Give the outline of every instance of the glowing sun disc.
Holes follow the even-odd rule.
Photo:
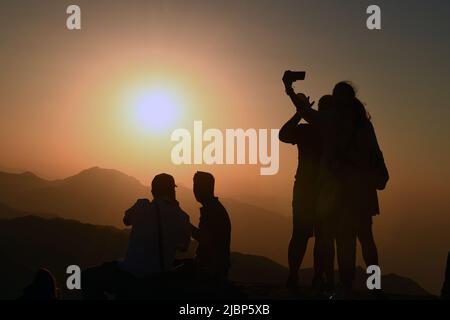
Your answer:
[[[180,114],[180,103],[174,93],[168,90],[160,89],[153,89],[151,90],[145,90],[136,95],[133,102],[135,123],[143,129],[158,130],[166,129],[178,119]]]

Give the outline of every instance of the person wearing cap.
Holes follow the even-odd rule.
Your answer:
[[[190,237],[189,217],[180,207],[176,199],[176,194],[175,190],[176,186],[174,179],[171,175],[163,173],[156,176],[152,182],[152,189],[153,201],[151,202],[147,199],[140,199],[129,209],[126,212],[123,220],[125,225],[132,227],[128,249],[125,259],[121,264],[121,268],[137,276],[146,276],[158,272],[162,272],[170,270],[173,264],[175,256],[177,250],[186,251],[189,245]]]
[[[170,175],[163,173],[154,177],[151,185],[152,201],[145,199],[140,199],[130,208],[126,211],[123,220],[124,224],[131,227],[128,249],[124,260],[104,263],[103,265],[85,270],[82,277],[82,288],[85,299],[106,299],[105,291],[116,295],[127,295],[134,284],[139,283],[141,279],[156,279],[161,274],[172,269],[177,251],[186,251],[189,246],[191,233],[189,217],[180,207],[176,199],[175,184],[174,178]]]
[[[230,264],[231,223],[227,211],[216,196],[214,194],[214,188],[215,180],[212,174],[199,171],[194,175],[193,182],[193,189],[196,200],[203,205],[200,209],[200,219],[198,228],[192,225],[192,237],[198,241],[198,245],[195,260],[195,264],[200,275],[214,281],[219,281],[226,280]]]

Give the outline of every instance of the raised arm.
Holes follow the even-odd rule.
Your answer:
[[[286,93],[291,99],[291,100],[297,109],[297,113],[310,124],[316,125],[319,120],[319,115],[318,111],[311,108],[314,104],[314,102],[310,102],[308,97],[303,94],[296,94],[291,85],[286,88]]]
[[[297,111],[294,116],[285,123],[282,127],[279,132],[279,140],[283,142],[284,143],[288,143],[295,144],[296,142],[296,134],[298,123],[299,123],[301,119],[301,115]]]
[[[304,119],[310,124],[314,125],[318,123],[319,119],[319,112],[311,107],[314,105],[314,102],[310,102],[308,97],[307,97],[303,94],[296,94],[293,89],[288,91],[287,92],[288,96],[292,99],[291,100],[297,109],[297,111],[301,116]]]

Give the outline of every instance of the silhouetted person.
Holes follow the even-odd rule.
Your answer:
[[[302,117],[300,112],[296,112],[296,114],[280,128],[279,137],[280,141],[296,145],[298,150],[298,165],[295,177],[292,206],[293,210],[293,225],[292,234],[288,249],[288,259],[290,272],[287,283],[288,288],[294,288],[298,287],[298,273],[306,252],[308,240],[316,233],[320,234],[316,224],[316,204],[318,193],[318,176],[321,158],[321,150],[322,144],[320,132],[317,126],[300,123]],[[323,264],[325,257],[325,252],[320,252],[319,248],[331,251],[327,253],[327,258],[334,253],[329,246],[325,246],[325,241],[320,247],[316,238],[314,249],[314,264],[315,274],[313,282],[313,286],[323,286],[322,276],[326,272],[328,285],[329,286],[334,282],[333,277],[333,269],[330,270],[329,265]],[[319,105],[319,111],[332,107],[332,97],[328,95],[321,98]]]
[[[295,93],[292,86],[286,88],[286,92],[307,122],[318,126],[323,138],[321,163],[319,177],[319,197],[317,203],[317,214],[325,221],[331,221],[335,226],[340,282],[338,295],[345,298],[350,295],[355,274],[356,252],[356,237],[359,230],[365,243],[371,243],[370,247],[366,246],[365,255],[370,261],[375,261],[377,256],[372,234],[367,231],[370,224],[373,206],[376,195],[376,183],[372,184],[373,181],[386,183],[388,178],[387,171],[384,165],[384,159],[380,158],[372,159],[372,155],[379,152],[373,152],[373,144],[368,143],[376,140],[366,132],[371,125],[364,107],[356,97],[353,89],[348,83],[339,83],[332,92],[336,107],[324,112],[319,112],[311,108],[312,104],[305,95]],[[380,161],[382,169],[370,166],[375,164],[379,167]],[[360,223],[367,229],[360,231]]]
[[[445,278],[443,286],[441,292],[441,299],[450,300],[450,253],[449,251],[447,258],[446,268],[445,273]]]
[[[198,171],[194,176],[193,181],[193,189],[196,200],[203,205],[200,209],[200,219],[198,228],[192,225],[192,237],[199,242],[194,262],[199,274],[219,283],[226,280],[230,266],[231,223],[226,209],[215,195],[214,190],[215,180],[212,174]]]
[[[360,213],[357,228],[357,237],[361,246],[363,256],[366,266],[375,265],[379,265],[378,254],[374,238],[372,225],[373,225],[372,217],[378,215],[380,212],[377,190],[383,190],[389,177],[387,169],[384,163],[384,158],[378,144],[374,128],[370,121],[366,121],[363,126],[357,133],[357,144],[358,148],[355,153],[360,154],[354,160],[358,169],[357,173],[366,180],[361,182],[357,188],[358,192],[358,196],[361,202],[359,210]]]
[[[40,269],[36,274],[34,279],[32,283],[24,289],[23,294],[19,299],[24,300],[55,300],[59,299],[59,291],[56,284],[56,281],[51,272],[46,269]]]
[[[356,250],[353,238],[353,230],[356,230],[356,236],[360,242],[364,259],[366,266],[379,265],[377,248],[374,239],[372,227],[372,216],[380,214],[377,190],[383,190],[389,178],[388,172],[384,162],[384,158],[379,146],[373,126],[363,104],[357,98],[353,86],[346,82],[340,82],[334,88],[333,95],[338,102],[339,107],[346,110],[352,122],[349,128],[351,127],[349,143],[342,151],[341,167],[347,176],[344,180],[347,198],[345,200],[347,210],[352,212],[352,217],[343,222],[341,236],[348,242],[347,251],[341,252],[341,259],[347,259],[346,266],[354,265]],[[352,272],[348,269],[348,278]],[[353,224],[352,218],[355,219]]]
[[[173,177],[167,174],[159,174],[152,180],[152,188],[153,202],[146,199],[140,199],[126,212],[123,220],[125,225],[132,227],[128,248],[125,259],[120,262],[111,262],[105,263],[101,266],[88,269],[83,273],[83,282],[82,287],[85,298],[90,299],[104,299],[107,292],[120,296],[129,297],[135,294],[134,289],[144,282],[160,284],[163,272],[170,270],[173,266],[177,250],[186,251],[189,245],[190,239],[190,228],[189,217],[180,207],[176,200],[175,185]]]
[[[159,174],[152,180],[152,194],[154,198],[152,202],[146,199],[141,199],[132,207],[126,211],[123,221],[125,225],[132,227],[128,249],[125,259],[121,264],[121,268],[137,276],[145,276],[157,272],[167,271],[172,268],[176,250],[185,250],[188,248],[190,235],[189,230],[189,217],[180,207],[176,199],[175,190],[176,185],[173,177],[167,174]]]

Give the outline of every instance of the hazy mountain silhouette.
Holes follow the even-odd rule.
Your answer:
[[[46,218],[56,218],[57,216],[56,214],[48,213],[27,212],[15,209],[9,206],[2,203],[0,203],[0,219],[9,219],[26,216],[32,215],[41,217]]]
[[[0,201],[4,199],[8,200],[14,200],[19,194],[33,190],[39,189],[52,184],[52,182],[40,178],[34,174],[30,172],[18,173],[10,173],[0,172]]]
[[[230,273],[230,277],[235,281],[243,283],[252,283],[253,289],[260,288],[268,288],[272,285],[276,285],[275,287],[279,293],[286,290],[279,284],[285,282],[288,272],[287,268],[263,256],[248,255],[239,253],[233,253],[233,267]],[[430,294],[418,284],[414,280],[391,273],[382,276],[382,285],[385,292],[392,295],[419,296],[427,297]],[[367,291],[366,286],[366,282],[367,276],[364,270],[359,266],[356,273],[355,290],[363,292]],[[308,287],[311,283],[313,278],[314,272],[312,268],[306,268],[300,270],[299,276],[303,287]],[[287,291],[283,294],[290,295]],[[336,279],[338,275],[336,271]],[[259,288],[256,284],[260,284]]]
[[[0,293],[0,298],[14,298],[20,295],[22,289],[30,282],[38,268],[45,267],[53,272],[62,291],[63,296],[68,299],[80,298],[80,292],[65,290],[66,269],[68,265],[76,264],[83,268],[103,262],[122,258],[126,250],[128,239],[128,231],[109,227],[81,223],[77,221],[58,218],[50,219],[31,216],[26,216],[8,220],[0,220],[0,252],[3,260],[0,266],[0,272],[9,276],[3,278]],[[294,298],[284,288],[284,282],[287,272],[285,267],[265,257],[236,253],[232,253],[232,268],[230,272],[230,278],[234,281],[238,282],[238,286],[252,297],[262,297],[271,299]],[[383,276],[382,282],[386,292],[391,293],[412,296],[417,295],[432,298],[428,293],[412,280],[394,275]],[[302,278],[309,282],[313,270],[308,269],[301,272]],[[363,282],[359,280],[359,286],[363,286]],[[363,271],[359,270],[361,276]]]
[[[31,173],[16,174],[0,173],[0,202],[22,211],[33,212],[46,212],[57,213],[61,217],[99,225],[108,225],[123,228],[122,220],[124,211],[130,207],[138,198],[150,197],[150,190],[148,186],[144,186],[136,179],[115,170],[103,169],[95,167],[81,172],[65,179],[50,181],[42,179]],[[274,212],[248,204],[231,199],[221,198],[222,202],[229,212],[233,227],[232,242],[232,249],[237,251],[267,256],[280,262],[285,260],[285,248],[289,238],[290,223],[289,219]],[[180,186],[177,189],[177,197],[183,209],[190,215],[193,222],[198,223],[199,205],[195,200],[191,189]]]
[[[66,218],[75,219],[85,222],[89,222],[102,225],[120,225],[123,212],[139,197],[145,196],[147,189],[140,184],[138,180],[116,171],[97,168],[92,168],[83,171],[78,174],[62,180],[49,181],[38,177],[30,173],[18,174],[0,174],[0,201],[15,208],[26,211],[45,212],[56,212]]]
[[[137,198],[150,197],[149,186],[145,186],[136,179],[118,171],[98,168],[91,168],[69,178],[58,180],[49,180],[43,179],[30,172],[20,174],[0,173],[0,202],[11,209],[3,209],[5,217],[24,216],[24,213],[37,212],[55,214],[61,217],[99,225],[108,225],[123,228],[122,222],[123,212],[133,204]],[[427,212],[431,208],[436,211],[445,212],[443,207],[437,207],[439,198],[447,199],[441,195],[425,206],[414,205],[408,198],[395,198],[388,192],[382,201],[384,209],[381,216],[375,219],[375,230],[385,270],[393,271],[400,270],[412,278],[417,279],[428,289],[436,293],[441,289],[443,279],[442,274],[448,247],[442,245],[446,240],[445,236],[449,223],[447,215],[439,214],[439,220],[426,218],[423,212]],[[232,232],[232,250],[245,253],[265,256],[281,264],[287,263],[287,245],[290,237],[291,225],[290,217],[263,208],[268,200],[257,202],[257,198],[244,197],[240,198],[258,204],[257,206],[222,197],[218,196],[229,212],[233,227]],[[177,196],[184,210],[189,213],[194,224],[198,223],[199,205],[195,200],[191,189],[179,185],[177,189]],[[405,248],[414,248],[414,257],[406,255]],[[310,262],[312,256],[310,252],[306,258]],[[405,224],[405,212],[409,213]],[[413,198],[419,200],[420,194]],[[414,238],[409,237],[414,233]]]
[[[272,260],[263,256],[259,256],[239,253],[234,252],[232,256],[232,267],[229,275],[232,280],[239,282],[259,283],[272,284],[280,284],[285,282],[288,274],[288,269],[284,266],[275,262]]]

